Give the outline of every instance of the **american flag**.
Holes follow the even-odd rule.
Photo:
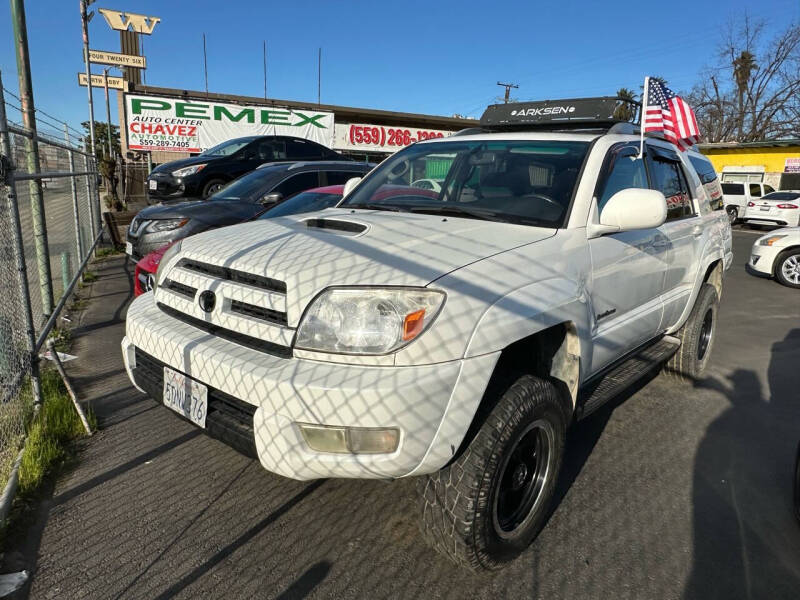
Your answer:
[[[649,79],[647,87],[648,91],[646,103],[644,131],[662,131],[666,139],[674,143],[680,150],[684,151],[697,142],[700,134],[695,115],[689,105],[679,96],[656,79]]]

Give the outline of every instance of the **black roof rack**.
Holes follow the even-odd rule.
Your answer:
[[[618,123],[639,123],[639,119],[641,104],[633,100],[619,97],[598,97],[524,102],[489,105],[480,120],[481,127],[488,129],[584,129],[608,129]]]

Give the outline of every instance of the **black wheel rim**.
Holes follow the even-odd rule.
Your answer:
[[[736,219],[738,215],[738,210],[734,208],[729,208],[727,211],[730,222],[733,223]]]
[[[213,184],[208,187],[207,196],[210,196],[219,191],[223,186],[224,185],[220,183],[216,183],[214,184]]]
[[[702,360],[705,356],[708,350],[712,336],[713,322],[713,310],[709,308],[704,317],[700,332],[697,356],[698,360]]]
[[[506,454],[496,486],[493,505],[493,519],[496,532],[501,537],[511,537],[524,524],[537,508],[549,478],[554,436],[552,427],[547,421],[538,420],[529,425],[517,438],[510,451]]]

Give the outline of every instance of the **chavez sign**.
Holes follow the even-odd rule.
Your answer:
[[[179,152],[201,152],[229,139],[252,135],[288,135],[309,139],[331,148],[333,141],[334,113],[311,110],[299,110],[263,105],[240,105],[193,99],[125,94],[125,126],[129,149],[136,150]]]

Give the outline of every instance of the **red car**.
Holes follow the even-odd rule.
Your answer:
[[[298,194],[281,203],[271,207],[258,215],[255,219],[265,219],[321,210],[335,205],[342,199],[344,185],[334,185],[309,190]],[[134,280],[135,297],[152,290],[155,276],[159,264],[166,250],[173,245],[174,242],[148,254],[138,261],[135,267]]]

